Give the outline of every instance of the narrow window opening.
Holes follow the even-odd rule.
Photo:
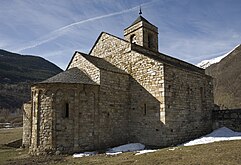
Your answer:
[[[153,38],[151,34],[148,34],[148,48],[152,48],[153,42]]]
[[[119,77],[118,79],[118,83],[117,81],[118,87],[121,87],[121,81]]]
[[[130,40],[131,43],[136,44],[136,37],[133,33],[133,35],[131,35]]]
[[[201,101],[205,100],[204,99],[204,92],[203,87],[200,87],[200,89]]]
[[[144,104],[144,115],[148,114],[147,113],[147,106],[148,105]]]
[[[65,111],[64,116],[65,118],[69,118],[69,103],[66,103],[65,106]]]

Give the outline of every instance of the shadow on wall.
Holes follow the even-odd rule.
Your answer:
[[[215,110],[212,112],[213,128],[214,129],[216,129],[222,127],[226,127],[231,129],[235,131],[241,131],[241,109],[230,109],[226,110]]]
[[[161,113],[160,108],[161,104],[159,100],[157,99],[132,77],[130,77],[130,94],[131,106],[129,112],[130,141],[133,142],[139,142],[147,145],[154,146],[161,146],[165,145],[164,141],[165,141],[164,135],[166,131],[164,123],[161,120]]]

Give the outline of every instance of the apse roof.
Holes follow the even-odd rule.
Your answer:
[[[70,69],[60,73],[48,79],[41,82],[40,82],[41,84],[46,83],[77,83],[90,84],[97,85],[97,83],[96,83],[82,71],[76,67]]]

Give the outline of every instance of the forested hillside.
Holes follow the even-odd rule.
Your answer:
[[[4,50],[0,50],[0,108],[1,112],[9,111],[13,112],[21,108],[22,104],[30,100],[30,86],[32,83],[42,81],[62,71],[61,69],[52,63],[40,57],[27,55],[22,55],[10,52]]]

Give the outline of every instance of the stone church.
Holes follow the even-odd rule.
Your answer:
[[[179,144],[204,134],[210,132],[212,128],[211,114],[213,107],[212,78],[206,75],[204,70],[186,62],[158,52],[158,28],[140,15],[131,25],[124,30],[124,39],[115,36],[102,31],[88,55],[81,52],[75,52],[65,71],[50,78],[42,82],[32,85],[31,90],[31,102],[23,105],[24,121],[23,145],[29,148],[30,154],[63,153],[69,153],[92,150],[97,150],[133,142],[139,142],[151,147],[164,147]]]

